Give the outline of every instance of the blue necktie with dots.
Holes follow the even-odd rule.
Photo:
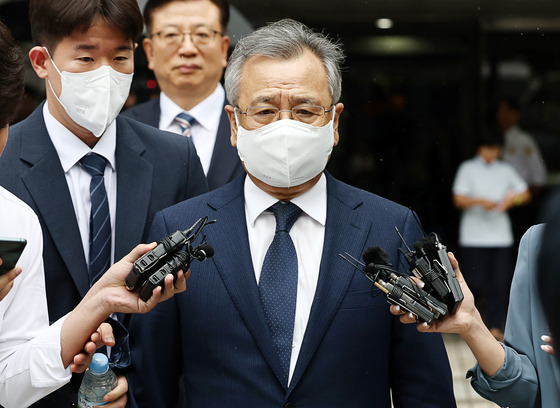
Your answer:
[[[181,133],[183,136],[190,137],[191,135],[191,130],[192,124],[193,126],[196,121],[196,119],[190,115],[184,112],[182,112],[175,117],[175,122],[179,125],[181,129]]]
[[[300,208],[290,202],[283,202],[279,201],[271,207],[276,219],[276,230],[273,240],[266,253],[261,272],[259,284],[259,289],[261,301],[267,322],[269,326],[275,347],[279,355],[284,373],[286,386],[288,381],[293,338],[297,293],[298,269],[297,254],[289,232],[295,222],[302,212]]]
[[[90,285],[94,284],[110,266],[111,246],[111,226],[108,199],[104,183],[104,172],[106,164],[106,159],[94,153],[83,156],[80,162],[84,169],[92,176],[90,184],[90,197],[91,201],[90,224],[89,253],[89,270]]]

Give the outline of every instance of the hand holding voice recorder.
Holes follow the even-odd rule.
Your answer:
[[[139,258],[135,263],[125,282],[128,289],[139,292],[139,297],[146,302],[151,296],[154,289],[158,286],[163,287],[165,277],[169,274],[175,274],[180,270],[186,271],[189,267],[192,260],[196,259],[201,262],[214,255],[214,250],[206,241],[206,235],[202,236],[200,243],[196,245],[194,243],[204,226],[213,223],[217,220],[208,220],[208,216],[200,219],[188,229],[184,231],[177,231],[158,242],[157,246]]]

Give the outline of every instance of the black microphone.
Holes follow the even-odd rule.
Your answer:
[[[213,247],[206,243],[204,243],[194,248],[192,252],[192,256],[196,258],[199,261],[203,261],[208,258],[212,257],[214,255],[214,251]]]
[[[429,260],[437,259],[438,257],[437,251],[436,247],[437,241],[434,235],[430,234],[431,235],[420,238],[414,245],[415,250],[420,251],[424,251],[425,255],[427,255]]]
[[[365,251],[363,255],[363,259],[366,265],[373,264],[389,265],[388,261],[388,255],[383,249],[378,246],[373,247],[368,247]]]
[[[163,290],[165,277],[169,274],[175,274],[182,269],[187,270],[191,260],[192,259],[190,255],[184,251],[178,251],[171,256],[171,257],[165,264],[149,277],[147,281],[143,285],[139,293],[139,297],[144,301],[147,301],[151,296],[153,291],[157,286],[161,286]]]

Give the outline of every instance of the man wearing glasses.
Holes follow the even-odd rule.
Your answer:
[[[390,314],[385,296],[362,274],[337,255],[347,252],[358,257],[367,247],[380,246],[389,253],[389,262],[404,272],[403,262],[399,263],[398,249],[402,244],[394,227],[399,229],[408,243],[416,242],[423,234],[411,211],[395,203],[336,180],[324,170],[333,149],[339,143],[339,123],[344,104],[340,103],[342,48],[328,38],[293,20],[280,20],[257,30],[238,41],[225,73],[225,87],[230,105],[226,106],[231,125],[232,140],[248,174],[222,187],[164,210],[155,216],[150,237],[154,240],[187,227],[203,215],[218,221],[205,229],[206,239],[216,252],[208,262],[192,262],[188,289],[144,316],[131,318],[132,369],[129,376],[134,407],[174,407],[179,393],[178,379],[183,375],[185,407],[228,408],[255,407],[360,408],[455,408],[450,368],[440,335],[425,337]]]
[[[153,70],[161,91],[160,97],[129,109],[125,114],[141,122],[166,130],[192,137],[210,189],[219,187],[229,182],[243,170],[235,149],[231,145],[229,123],[224,107],[226,103],[224,90],[220,82],[224,69],[227,64],[227,55],[230,41],[225,32],[229,18],[229,0],[148,0],[144,10],[144,18],[148,35],[142,42],[149,62],[149,68]]]

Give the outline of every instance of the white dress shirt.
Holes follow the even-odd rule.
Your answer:
[[[207,175],[210,165],[221,117],[224,110],[225,92],[221,84],[220,82],[213,93],[207,98],[189,111],[185,111],[162,92],[160,95],[160,116],[159,129],[181,134],[181,127],[173,121],[179,113],[185,112],[192,116],[196,121],[191,130],[191,136],[204,171],[205,175]]]
[[[61,357],[60,332],[65,316],[49,327],[42,256],[42,236],[41,227],[36,215],[26,204],[4,189],[0,187],[0,237],[26,238],[27,244],[17,264],[22,267],[22,272],[14,281],[14,285],[4,299],[0,301],[0,404],[7,408],[19,408],[26,407],[69,382],[71,375],[70,369],[64,369]]]
[[[291,381],[303,340],[309,317],[318,281],[324,238],[327,206],[326,187],[326,178],[324,173],[315,186],[303,194],[290,201],[302,209],[302,213],[291,229],[290,234],[295,247],[298,259],[298,277],[296,309],[289,377]],[[244,186],[246,220],[251,254],[256,281],[259,282],[262,267],[266,252],[274,237],[276,226],[276,221],[273,213],[266,210],[279,200],[269,195],[255,185],[247,175]]]
[[[484,198],[499,203],[510,193],[520,194],[527,190],[527,185],[511,165],[500,160],[495,160],[489,164],[480,155],[464,162],[459,166],[453,185],[453,193],[469,197]],[[507,211],[486,210],[480,206],[474,205],[462,211],[459,232],[459,242],[461,246],[470,247],[508,247],[513,245],[514,239],[511,227],[511,222]]]
[[[89,236],[91,203],[89,189],[92,176],[79,164],[80,159],[90,153],[96,153],[104,157],[107,161],[104,176],[105,186],[108,198],[112,234],[111,251],[111,265],[114,261],[116,208],[117,190],[116,158],[115,154],[116,144],[116,120],[112,123],[92,149],[56,120],[48,111],[48,104],[45,102],[43,112],[47,131],[56,150],[66,178],[74,208],[81,236],[86,261],[89,265]]]

